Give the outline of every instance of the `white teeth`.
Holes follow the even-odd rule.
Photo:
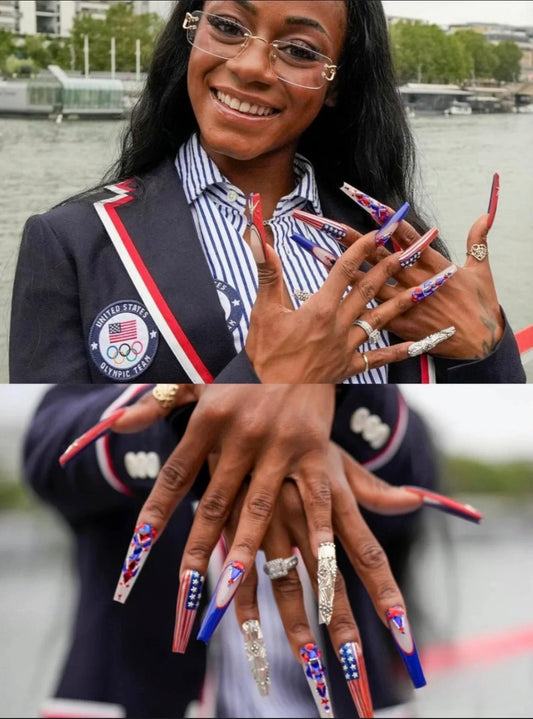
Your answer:
[[[230,96],[217,90],[216,94],[219,101],[233,109],[237,110],[242,113],[261,116],[269,116],[275,112],[272,108],[255,104],[251,105],[246,101],[241,102],[236,98]]]

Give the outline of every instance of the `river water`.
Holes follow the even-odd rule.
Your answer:
[[[490,236],[491,263],[500,300],[515,332],[533,324],[533,304],[530,286],[533,264],[533,114],[496,114],[461,117],[430,116],[413,118],[411,122],[419,150],[422,205],[438,227],[451,249],[454,261],[463,264],[466,236],[473,221],[486,211],[493,172],[499,171],[501,179],[500,202],[496,221]],[[7,350],[10,297],[18,246],[24,221],[33,213],[44,211],[65,197],[97,183],[118,152],[118,139],[124,126],[123,121],[66,121],[58,125],[54,121],[0,118],[0,316],[0,382],[8,381]]]

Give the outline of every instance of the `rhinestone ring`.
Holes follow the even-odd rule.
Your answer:
[[[152,394],[156,400],[160,403],[161,407],[168,410],[174,406],[175,398],[177,392],[179,388],[179,384],[156,384],[152,391]]]
[[[379,330],[373,329],[371,325],[366,321],[362,319],[356,319],[353,324],[358,326],[362,328],[366,333],[370,344],[375,344],[379,341],[380,337]]]
[[[473,244],[469,251],[465,254],[473,256],[477,260],[481,262],[486,258],[488,254],[488,250],[487,245],[483,243],[484,244]]]
[[[265,573],[269,576],[271,580],[282,578],[288,575],[289,570],[296,567],[298,563],[298,558],[296,555],[292,555],[287,558],[276,558],[265,563],[263,568]]]

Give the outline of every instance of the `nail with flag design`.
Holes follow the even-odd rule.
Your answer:
[[[361,648],[357,642],[348,642],[340,646],[339,653],[340,659],[349,690],[357,710],[358,715],[361,719],[366,718],[372,718],[374,715],[366,668]]]
[[[300,654],[305,675],[314,700],[321,718],[333,717],[334,716],[331,706],[325,672],[321,659],[321,653],[316,644],[311,642],[304,645],[300,650]]]
[[[265,233],[261,201],[261,197],[259,193],[250,193],[247,203],[247,218],[250,235],[250,247],[255,260],[257,264],[263,264],[266,260],[266,247],[267,243]]]
[[[150,524],[146,523],[136,527],[126,555],[122,571],[115,591],[114,600],[121,603],[125,602],[147,558],[157,534],[155,529]]]
[[[176,612],[172,652],[185,653],[192,630],[201,598],[204,581],[203,575],[198,570],[185,570],[181,575],[176,607]]]
[[[382,225],[388,221],[394,214],[394,210],[371,197],[345,182],[340,189],[346,194],[363,209],[370,214],[375,221],[380,225]]]
[[[81,451],[101,437],[110,431],[111,425],[120,417],[124,414],[127,408],[123,407],[118,409],[89,429],[79,437],[72,442],[59,459],[59,463],[63,467]]]
[[[415,688],[420,688],[426,685],[426,680],[424,676],[416,646],[407,617],[405,609],[400,606],[395,606],[387,610],[386,617],[391,634],[397,646],[398,650]]]
[[[348,233],[346,227],[342,224],[332,220],[300,210],[294,210],[291,216],[298,220],[302,221],[318,230],[323,232],[331,238],[342,243]]]
[[[400,487],[409,492],[416,494],[422,498],[425,505],[456,516],[475,523],[479,523],[483,518],[483,514],[470,505],[461,503],[455,500],[437,493],[429,491],[421,487],[409,486]]]

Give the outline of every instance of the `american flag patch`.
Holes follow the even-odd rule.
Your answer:
[[[122,322],[110,323],[108,328],[109,340],[113,342],[121,342],[129,340],[133,340],[137,338],[137,326],[136,319],[125,321]]]

